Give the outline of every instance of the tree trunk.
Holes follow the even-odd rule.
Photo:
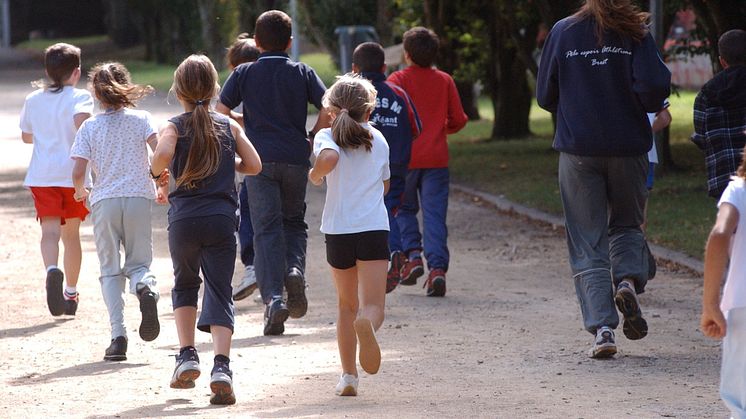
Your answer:
[[[215,24],[217,18],[216,7],[216,3],[211,0],[198,0],[198,6],[201,25],[202,41],[205,51],[218,71],[224,67],[223,43],[218,29]]]
[[[469,120],[478,120],[481,118],[479,113],[478,104],[478,97],[475,93],[474,84],[467,81],[457,81],[455,83],[458,91],[462,106]]]

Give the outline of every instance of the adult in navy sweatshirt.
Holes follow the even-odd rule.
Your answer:
[[[649,254],[640,226],[643,220],[643,207],[647,191],[645,185],[648,166],[647,153],[651,146],[652,136],[646,113],[659,111],[670,92],[670,72],[660,58],[654,41],[645,25],[648,15],[639,11],[629,0],[587,0],[577,13],[558,22],[549,33],[542,54],[537,83],[537,97],[539,105],[557,115],[557,126],[553,147],[559,151],[559,183],[565,218],[570,263],[586,330],[596,336],[588,355],[594,358],[612,357],[617,352],[614,331],[619,322],[615,303],[624,317],[623,331],[629,340],[642,339],[648,332],[636,294],[643,292],[649,276]]]

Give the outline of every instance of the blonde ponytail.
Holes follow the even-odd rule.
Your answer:
[[[370,82],[363,78],[355,75],[348,74],[340,77],[326,92],[323,99],[323,104],[331,113],[336,115],[331,127],[333,140],[343,149],[364,147],[366,151],[370,151],[372,147],[372,133],[360,124],[367,121],[369,114],[375,107],[376,90]]]

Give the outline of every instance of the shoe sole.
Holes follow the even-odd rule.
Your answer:
[[[235,301],[239,301],[244,299],[252,295],[258,287],[258,286],[256,282],[253,283],[245,288],[238,290],[233,296],[233,300]]]
[[[592,349],[590,357],[594,359],[607,359],[613,357],[617,352],[616,345],[607,345],[596,348]]]
[[[357,392],[355,387],[350,385],[343,387],[342,391],[338,392],[337,395],[342,396],[357,396]]]
[[[210,404],[219,405],[232,405],[236,403],[236,400],[231,383],[224,381],[212,381],[210,384],[210,388],[212,392],[210,400]]]
[[[414,268],[410,272],[406,277],[402,277],[401,281],[398,284],[408,286],[416,285],[418,278],[424,274],[424,266],[418,266]]]
[[[127,360],[127,359],[126,355],[105,355],[104,358],[105,361],[123,361]]]
[[[376,374],[380,368],[381,360],[381,355],[380,348],[377,342],[372,324],[370,320],[364,318],[360,318],[355,320],[353,324],[359,343],[359,362],[362,369],[370,374]]]
[[[157,301],[152,294],[145,294],[140,299],[140,309],[142,316],[139,332],[140,337],[145,341],[153,341],[158,337],[160,330],[160,325],[158,320]]]
[[[308,304],[305,292],[305,282],[302,276],[290,275],[285,279],[285,286],[288,296],[286,305],[289,311],[289,316],[293,318],[302,318],[307,312]]]
[[[265,326],[264,333],[265,336],[276,335],[282,335],[284,332],[284,323],[288,318],[290,313],[288,308],[284,308],[278,310],[271,315],[269,319],[268,325]]]
[[[615,295],[615,302],[617,307],[624,317],[623,326],[623,334],[630,340],[638,340],[644,338],[648,332],[648,326],[646,320],[642,317],[642,313],[635,295],[632,291],[625,288],[620,288]]]
[[[187,369],[178,374],[175,378],[173,378],[170,384],[170,387],[176,389],[187,389],[194,388],[196,379],[201,375],[201,371],[196,369]]]
[[[444,297],[446,293],[446,282],[444,278],[437,278],[432,281],[431,288],[428,288],[427,292],[427,296],[432,297]]]
[[[62,287],[63,286],[64,276],[63,272],[55,269],[47,274],[46,283],[46,292],[47,302],[50,313],[54,316],[59,316],[63,314],[65,310],[64,303],[64,299]]]

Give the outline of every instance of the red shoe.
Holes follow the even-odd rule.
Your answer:
[[[406,256],[400,251],[396,251],[392,253],[391,258],[390,267],[388,271],[386,287],[386,293],[389,293],[393,291],[401,281],[401,271],[407,260]]]
[[[422,259],[418,257],[407,261],[404,265],[401,271],[401,279],[399,283],[406,286],[413,285],[417,284],[417,279],[424,274],[424,269]]]
[[[437,268],[430,271],[427,280],[423,286],[423,288],[426,287],[426,292],[427,296],[432,297],[441,297],[445,296],[446,292],[446,285],[445,270]]]

